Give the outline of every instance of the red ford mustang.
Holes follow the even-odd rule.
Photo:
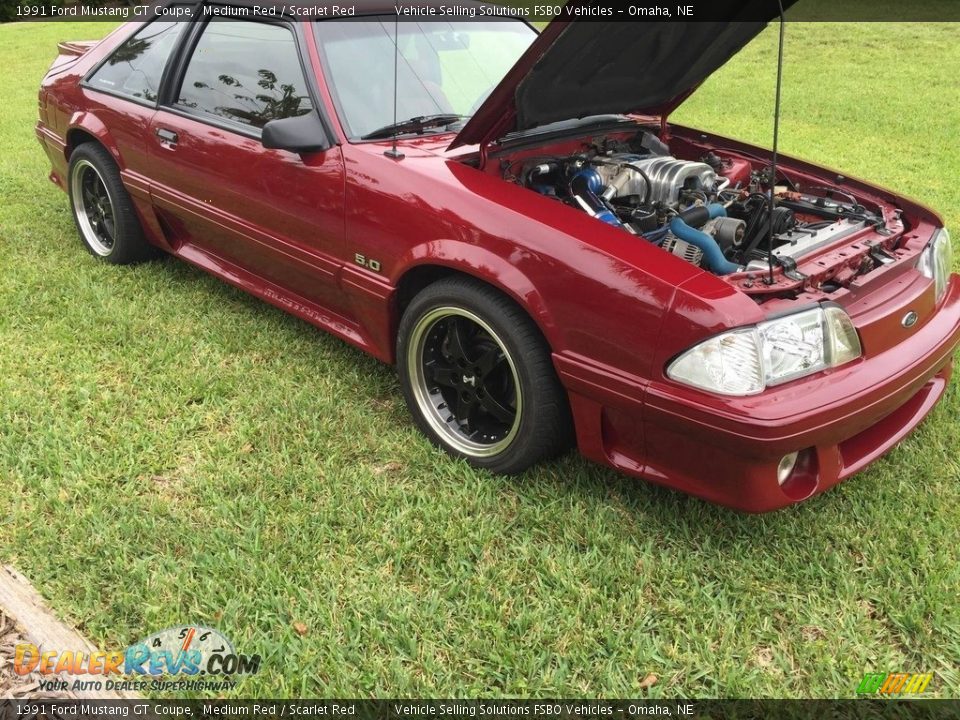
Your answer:
[[[434,443],[482,468],[513,474],[576,443],[585,456],[623,471],[743,510],[766,511],[803,500],[849,477],[889,450],[922,420],[944,393],[960,333],[960,280],[951,273],[951,242],[938,215],[912,200],[792,158],[775,165],[765,150],[666,123],[670,112],[765,26],[762,22],[700,23],[552,22],[539,37],[524,21],[485,17],[429,23],[400,21],[390,6],[353,18],[306,16],[290,23],[251,14],[243,0],[208,1],[193,22],[173,22],[170,15],[122,27],[99,43],[64,43],[40,87],[38,136],[52,164],[51,180],[67,192],[81,237],[92,254],[117,265],[141,261],[161,251],[176,255],[396,366],[414,421]]]

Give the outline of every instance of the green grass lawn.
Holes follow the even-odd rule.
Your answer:
[[[169,260],[125,270],[98,263],[82,249],[63,194],[47,181],[48,164],[34,136],[37,83],[55,53],[55,40],[99,37],[108,25],[58,23],[0,26],[0,250],[0,561],[22,569],[64,618],[101,646],[120,647],[164,627],[196,621],[221,628],[242,652],[262,654],[262,672],[240,685],[236,695],[379,696],[852,696],[865,671],[936,672],[929,691],[938,696],[960,696],[960,423],[960,394],[956,382],[928,422],[885,459],[843,486],[798,507],[763,516],[741,515],[631,479],[569,455],[512,480],[491,476],[432,449],[409,421],[393,371],[348,346],[181,263]],[[955,25],[839,24],[788,27],[782,149],[889,185],[939,208],[960,236],[960,104],[956,93],[960,50]],[[766,145],[770,136],[776,33],[769,30],[722,70],[677,115],[677,120]],[[638,687],[649,672],[660,678],[648,691]]]

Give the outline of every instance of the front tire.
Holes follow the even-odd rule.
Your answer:
[[[515,474],[567,448],[571,438],[571,421],[566,396],[553,368],[548,346],[536,326],[519,306],[492,288],[468,277],[451,277],[432,284],[415,297],[402,316],[398,336],[398,367],[405,400],[418,426],[431,441],[453,455],[464,458],[473,465],[503,474]]]
[[[117,166],[110,154],[100,145],[90,142],[78,146],[71,155],[68,176],[68,188],[71,207],[76,225],[86,248],[95,256],[113,264],[124,265],[143,261],[155,256],[156,251],[146,240],[132,201],[122,183]]]

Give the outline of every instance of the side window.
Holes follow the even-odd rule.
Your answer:
[[[302,115],[312,111],[312,106],[292,31],[283,26],[251,21],[220,20],[214,19],[204,29],[187,67],[178,95],[177,105],[189,111],[213,116],[260,129],[271,120]]]
[[[88,80],[89,85],[94,88],[117,93],[151,102],[156,102],[163,70],[181,30],[188,23],[178,22],[162,22],[156,21],[145,26],[113,52],[106,61]]]

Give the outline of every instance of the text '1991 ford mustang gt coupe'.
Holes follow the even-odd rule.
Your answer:
[[[65,42],[41,85],[37,134],[52,164],[51,181],[67,191],[80,235],[92,254],[114,264],[137,262],[162,251],[176,255],[398,367],[403,392],[417,425],[435,444],[481,468],[513,474],[576,443],[583,455],[624,472],[746,511],[767,511],[803,500],[849,477],[892,448],[926,416],[945,391],[960,335],[960,280],[951,273],[951,241],[937,214],[913,201],[808,163],[666,123],[669,113],[765,27],[766,22],[552,22],[539,34],[522,20],[484,17],[440,22],[399,20],[393,6],[358,8],[356,17],[322,19],[313,2],[294,23],[251,14],[244,0],[207,0],[190,22],[171,22],[169,14],[121,27],[99,43]]]

